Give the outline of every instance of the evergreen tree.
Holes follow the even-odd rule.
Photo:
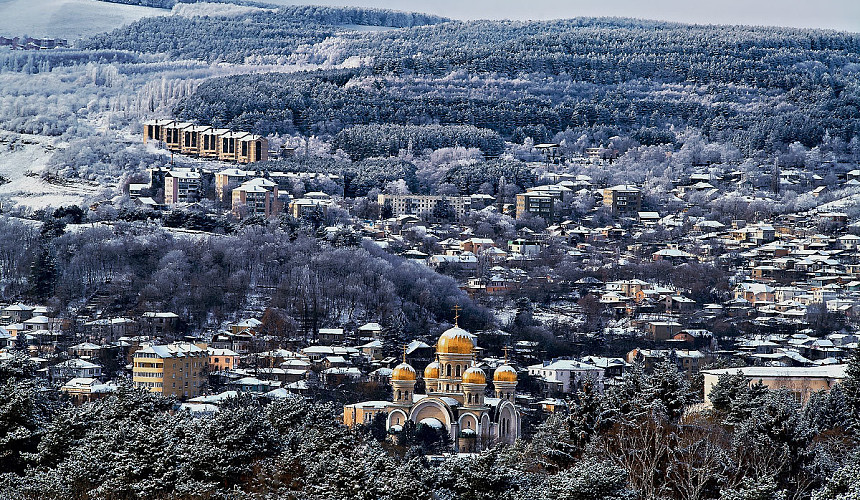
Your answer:
[[[677,367],[677,363],[668,358],[655,365],[653,372],[648,378],[644,396],[646,401],[660,404],[665,410],[670,420],[677,421],[683,413],[686,406],[690,402],[689,383]]]
[[[848,412],[849,419],[847,424],[852,433],[857,434],[860,429],[860,349],[855,349],[852,354],[846,366],[844,379],[840,383],[844,397],[845,405]]]
[[[757,478],[749,477],[745,477],[739,485],[733,488],[724,489],[721,493],[720,500],[784,500],[786,497],[784,490],[779,490],[776,484],[772,478],[762,477]]]
[[[43,243],[39,248],[36,258],[31,266],[29,280],[31,296],[42,303],[53,296],[54,287],[56,279],[56,267],[48,245]]]
[[[621,468],[606,462],[582,461],[574,467],[549,476],[540,484],[523,496],[526,500],[632,500],[637,497],[634,492],[628,489],[627,480],[627,473]]]

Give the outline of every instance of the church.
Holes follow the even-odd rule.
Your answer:
[[[390,432],[397,433],[407,421],[446,430],[451,437],[456,452],[475,452],[489,448],[499,443],[513,444],[520,434],[521,416],[515,405],[515,392],[517,384],[517,372],[506,363],[498,367],[493,374],[494,397],[485,397],[487,382],[485,372],[474,365],[476,337],[465,330],[456,326],[442,333],[436,345],[436,360],[426,367],[423,374],[427,394],[415,394],[414,389],[418,376],[415,369],[405,361],[394,368],[391,377],[393,401],[369,401],[344,406],[344,423],[349,426],[371,422],[378,413],[387,413],[386,424]]]

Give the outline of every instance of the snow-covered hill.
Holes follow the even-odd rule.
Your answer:
[[[64,38],[72,42],[76,39],[111,30],[144,17],[170,14],[169,10],[102,2],[95,0],[0,0],[0,35],[10,37],[26,35],[37,37]]]
[[[4,132],[0,136],[0,176],[9,182],[0,183],[0,205],[19,205],[35,209],[72,204],[79,204],[99,191],[98,187],[77,181],[69,181],[62,184],[53,184],[42,179],[41,174],[55,148],[55,139],[43,136],[31,135],[22,135]]]

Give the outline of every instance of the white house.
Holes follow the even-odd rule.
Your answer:
[[[560,359],[553,361],[545,361],[541,364],[532,365],[528,367],[529,374],[535,377],[540,378],[546,383],[547,387],[563,393],[571,393],[581,386],[586,380],[590,380],[595,386],[598,391],[602,392],[604,385],[604,369],[593,365],[573,360]]]

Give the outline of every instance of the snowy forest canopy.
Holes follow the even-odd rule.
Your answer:
[[[80,44],[82,48],[124,50],[147,53],[165,53],[174,57],[238,63],[251,56],[289,56],[301,45],[321,42],[349,25],[354,25],[402,28],[439,23],[447,20],[435,16],[376,9],[334,8],[307,6],[291,6],[271,10],[257,11],[235,16],[203,16],[187,17],[175,15],[144,18],[107,34],[98,35]]]
[[[525,23],[489,22],[452,23],[344,38],[336,48],[329,47],[330,64],[342,63],[348,57],[367,58],[371,66],[350,70],[330,70],[299,74],[270,73],[211,79],[203,84],[175,110],[183,118],[227,126],[254,126],[256,132],[335,134],[357,124],[467,124],[493,130],[508,138],[545,126],[546,137],[532,137],[539,141],[571,127],[609,126],[629,135],[644,129],[699,127],[712,141],[732,142],[744,153],[772,151],[796,141],[810,147],[820,144],[826,134],[848,141],[860,131],[857,91],[860,60],[860,35],[796,29],[693,26],[627,20],[579,19],[567,21]],[[665,133],[642,135],[667,141]],[[113,47],[109,42],[94,47]]]

